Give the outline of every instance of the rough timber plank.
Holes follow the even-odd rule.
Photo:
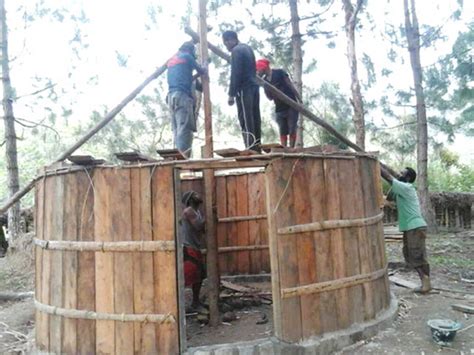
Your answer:
[[[320,181],[313,181],[309,173],[321,167],[319,166],[312,166],[320,162],[315,160],[299,160],[294,171],[292,181],[295,214],[294,219],[296,224],[312,223],[311,199],[314,197],[313,192],[313,187]],[[296,242],[298,266],[298,283],[300,286],[310,284],[317,282],[316,267],[316,258],[313,233],[303,233],[296,238]],[[301,308],[300,309],[302,325],[302,338],[308,338],[318,333],[319,325],[319,316],[313,312],[319,308],[316,303],[320,299],[312,295],[302,295],[300,299]]]
[[[144,240],[151,241],[152,237],[150,169],[136,168],[131,170],[131,206],[132,212],[132,239],[138,241]],[[153,260],[153,253],[149,252],[143,253],[134,253],[133,258],[133,269],[134,313],[139,314],[154,314]],[[156,353],[158,350],[156,344],[155,325],[152,323],[135,322],[134,325],[134,351],[140,353]]]
[[[339,180],[342,195],[341,202],[341,218],[346,219],[354,219],[363,217],[363,208],[360,208],[361,198],[360,193],[360,189],[354,187],[354,185],[361,183],[357,180],[359,176],[358,167],[355,160],[342,160],[338,163],[341,169],[339,176]],[[362,227],[344,228],[343,231],[345,268],[347,277],[353,276],[361,274],[360,264],[358,236],[362,231]],[[350,304],[349,316],[351,324],[364,321],[363,285],[356,285],[348,289]]]
[[[65,189],[64,196],[64,227],[63,240],[77,241],[78,223],[78,218],[80,211],[79,197],[77,193],[78,189],[77,180],[77,174],[68,174],[64,176]],[[69,309],[77,309],[77,256],[78,252],[63,252],[64,282],[64,308]],[[77,319],[63,318],[64,323],[62,345],[62,351],[66,353],[77,353]]]
[[[111,194],[115,193],[115,189],[112,188],[114,181],[113,175],[115,174],[113,169],[108,168],[104,169],[96,170],[94,177],[94,192],[95,196],[94,211],[94,233],[96,241],[113,241],[113,219],[111,213],[113,209]],[[114,253],[108,253],[98,252],[95,258],[95,268],[96,282],[95,286],[96,294],[96,312],[114,313],[114,303],[115,299],[114,294]],[[96,353],[115,353],[115,322],[108,320],[96,320]]]
[[[159,167],[154,170],[152,178],[152,199],[153,240],[162,240],[175,241],[174,189],[174,184],[173,171],[172,167]],[[175,252],[154,252],[155,312],[165,314],[170,313],[178,320],[178,315],[176,265],[176,257]],[[179,353],[178,322],[173,323],[167,323],[157,326],[157,332],[158,348],[160,353],[169,354],[175,354]]]
[[[217,214],[218,218],[227,217],[227,201],[226,176],[216,176],[216,194]],[[227,230],[227,223],[217,223],[217,236],[218,248],[227,246],[227,239],[228,235]],[[228,269],[228,264],[227,255],[221,254],[219,256],[219,273],[223,274],[227,273]]]
[[[295,201],[292,189],[293,180],[292,182],[293,169],[298,162],[298,159],[287,159],[273,162],[275,170],[280,173],[272,177],[276,179],[273,192],[277,200],[270,213],[275,213],[275,221],[278,228],[295,224]],[[280,265],[279,269],[280,287],[285,288],[298,286],[299,282],[298,271],[298,258],[297,241],[293,238],[278,237],[278,260]],[[302,329],[301,314],[299,311],[301,306],[299,297],[295,297],[281,300],[281,311],[282,325],[282,339],[291,342],[299,341],[302,337]]]
[[[248,215],[254,215],[265,214],[261,207],[262,205],[262,196],[264,187],[261,183],[260,176],[259,174],[248,174]],[[260,221],[258,220],[248,221],[249,241],[249,245],[261,245],[261,234]],[[249,252],[250,266],[249,270],[251,274],[259,274],[262,270],[262,251],[259,250]]]
[[[94,241],[94,192],[89,171],[77,173],[78,197],[78,206],[80,210],[79,216],[80,216],[78,228],[78,240],[83,241]],[[78,290],[77,299],[77,308],[83,310],[95,310],[95,294],[95,252],[81,252],[78,256],[78,273],[77,286]],[[88,354],[96,352],[96,321],[77,319],[77,352],[81,354]]]
[[[241,175],[237,177],[237,216],[248,216],[248,175]],[[237,240],[232,244],[240,246],[249,246],[249,221],[241,221],[237,223]],[[250,270],[250,255],[249,251],[238,251],[237,254],[238,274],[248,274]]]
[[[61,240],[63,237],[64,188],[64,176],[55,176],[50,178],[52,183],[48,191],[53,195],[52,199],[51,220],[50,233],[46,236],[50,240]],[[62,303],[63,299],[63,251],[49,251],[51,260],[50,281],[51,292],[50,295],[50,305],[58,307],[63,307]],[[62,337],[62,316],[50,315],[50,350],[55,353],[61,353]]]
[[[44,298],[45,284],[49,277],[46,273],[49,269],[48,264],[45,259],[46,253],[38,246],[36,246],[35,260],[36,264],[36,281],[35,298],[46,305],[48,301]],[[44,234],[46,226],[45,217],[45,180],[43,179],[36,183],[35,200],[36,211],[35,224],[36,237],[39,239],[44,239]],[[47,323],[48,319],[48,315],[36,310],[36,343],[39,349],[46,349],[49,345],[49,327]]]
[[[326,216],[328,220],[341,219],[340,207],[342,196],[340,196],[340,186],[342,182],[339,179],[339,160],[331,160],[327,159],[324,163],[325,172],[326,200],[327,215]],[[345,277],[346,272],[345,268],[344,241],[341,229],[332,229],[328,232],[331,239],[331,252],[333,271],[333,279],[336,280]],[[337,321],[339,329],[343,329],[349,326],[350,322],[349,315],[349,296],[347,288],[343,288],[330,293],[336,299]]]
[[[110,205],[113,206],[112,217],[112,236],[114,241],[130,241],[132,233],[131,228],[131,204],[130,169],[116,169],[111,177],[112,179],[109,189],[113,186],[112,193],[110,196]],[[133,274],[133,253],[114,253],[114,268],[112,276],[114,279],[114,313],[123,314],[130,314],[134,313]],[[134,352],[134,327],[132,322],[115,322],[115,350],[117,353],[130,354]]]
[[[228,203],[227,207],[228,209],[227,213],[229,217],[237,216],[237,176],[227,176],[227,199]],[[237,246],[237,241],[238,231],[236,223],[229,223],[227,228],[228,234],[227,241],[227,246]],[[237,253],[233,252],[234,253],[228,253],[227,257],[228,263],[228,273],[232,275],[237,273],[238,269],[237,258]]]
[[[265,176],[264,172],[255,174],[258,176],[258,186],[261,186],[259,208],[259,214],[267,214],[266,205],[266,199]],[[260,234],[260,245],[269,245],[268,238],[268,223],[266,219],[267,218],[259,220]],[[269,249],[263,249],[261,252],[261,267],[260,272],[264,271],[268,273],[271,269],[270,262],[270,256]]]

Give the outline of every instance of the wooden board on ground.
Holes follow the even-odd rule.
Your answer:
[[[415,289],[418,285],[412,281],[406,280],[397,276],[392,276],[389,276],[390,283],[391,282],[399,286],[411,289]]]
[[[186,157],[177,149],[161,149],[163,150],[158,150],[156,151],[163,159],[168,160],[186,160]]]
[[[223,287],[233,291],[244,293],[248,293],[252,294],[261,292],[261,290],[253,287],[244,286],[233,283],[228,281],[222,280],[221,281],[222,288]]]
[[[460,311],[464,313],[474,314],[474,307],[466,305],[460,304],[454,304],[450,306],[455,310]]]

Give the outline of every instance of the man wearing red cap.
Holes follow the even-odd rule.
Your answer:
[[[288,146],[288,135],[289,137],[289,147],[295,147],[298,117],[299,115],[298,111],[278,99],[273,97],[266,87],[264,90],[266,95],[269,100],[273,100],[275,104],[276,118],[280,133],[280,141],[283,146]],[[270,69],[270,61],[266,59],[259,59],[256,63],[256,70],[258,75],[281,91],[287,96],[295,101],[301,102],[300,96],[289,77],[288,73],[282,69]]]

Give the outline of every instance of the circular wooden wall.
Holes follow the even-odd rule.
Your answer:
[[[384,246],[382,214],[382,196],[379,166],[377,160],[364,156],[352,156],[274,159],[266,168],[267,213],[269,220],[269,237],[272,277],[274,308],[275,336],[285,341],[294,342],[325,333],[348,328],[353,324],[375,319],[376,315],[389,307],[390,297]]]

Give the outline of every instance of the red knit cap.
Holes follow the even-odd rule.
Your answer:
[[[264,71],[268,69],[270,65],[270,61],[266,59],[260,59],[256,61],[256,70],[259,71]]]

